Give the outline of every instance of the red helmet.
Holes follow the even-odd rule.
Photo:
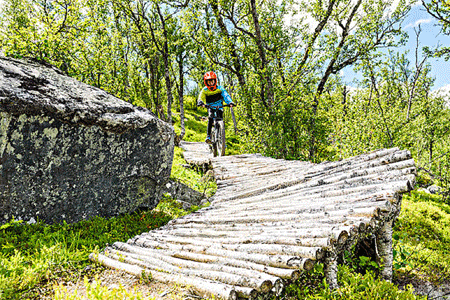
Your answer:
[[[212,91],[216,90],[217,88],[217,76],[214,72],[210,71],[208,72],[206,72],[204,76],[204,83],[209,90]],[[215,81],[211,84],[207,84],[207,80],[211,80],[211,79]]]

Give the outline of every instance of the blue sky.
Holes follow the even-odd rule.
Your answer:
[[[413,7],[413,8],[405,22],[405,30],[409,33],[410,37],[407,48],[412,50],[410,54],[410,60],[414,60],[415,38],[414,28],[417,28],[419,23],[421,26],[422,32],[420,36],[420,42],[421,46],[429,46],[430,48],[435,47],[438,43],[442,45],[450,45],[450,36],[440,33],[440,26],[437,26],[436,20],[426,12],[422,5]],[[437,59],[429,59],[432,69],[432,75],[436,78],[434,89],[438,89],[448,85],[450,85],[450,61],[446,61],[442,58]]]
[[[440,31],[440,27],[437,24],[436,20],[430,15],[426,11],[421,4],[413,7],[403,24],[403,28],[409,35],[409,40],[406,46],[398,49],[398,51],[403,52],[409,50],[408,58],[414,67],[415,60],[416,36],[414,29],[418,30],[419,23],[421,27],[421,32],[419,40],[419,49],[421,49],[425,46],[432,48],[439,44],[444,45],[450,45],[450,36],[443,35]],[[432,90],[437,90],[443,88],[447,90],[450,89],[450,61],[446,61],[442,58],[431,58],[427,60],[431,67],[431,75],[436,79]],[[352,68],[348,68],[344,70],[344,77],[346,82],[350,85],[354,77],[359,75],[353,73]],[[421,55],[422,51],[419,52]]]

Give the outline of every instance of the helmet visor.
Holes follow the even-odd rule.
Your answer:
[[[206,79],[205,81],[206,85],[211,87],[216,85],[216,79]]]

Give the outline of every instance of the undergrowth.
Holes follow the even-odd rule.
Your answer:
[[[337,276],[339,285],[339,289],[331,290],[327,284],[325,279],[322,264],[317,264],[312,271],[303,273],[301,277],[293,284],[287,287],[285,292],[282,298],[291,300],[296,299],[327,299],[346,300],[350,299],[355,300],[368,300],[366,299],[376,300],[395,299],[402,300],[425,299],[425,297],[416,296],[413,292],[412,286],[407,286],[406,290],[400,290],[397,286],[390,282],[384,281],[380,279],[372,272],[368,271],[363,274],[356,272],[350,267],[346,265],[339,265]]]
[[[165,197],[154,210],[141,211],[107,219],[98,217],[72,224],[59,224],[47,225],[39,221],[34,224],[27,224],[20,221],[12,221],[0,227],[0,299],[39,299],[52,291],[46,286],[58,280],[74,281],[80,277],[100,271],[102,267],[96,266],[92,267],[92,262],[88,259],[89,253],[101,251],[106,245],[119,241],[125,241],[143,232],[160,227],[172,219],[190,213],[181,209],[179,204],[169,197]]]
[[[430,194],[419,191],[414,191],[403,197],[402,211],[396,223],[394,235],[394,242],[396,258],[395,262],[396,273],[396,280],[400,282],[406,282],[417,279],[430,281],[437,285],[444,283],[450,283],[450,206],[443,202],[442,196]]]

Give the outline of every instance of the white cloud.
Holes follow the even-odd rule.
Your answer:
[[[432,19],[430,18],[426,19],[420,19],[418,20],[414,23],[410,23],[407,25],[406,25],[405,29],[408,28],[412,27],[416,27],[420,25],[421,24],[426,24],[432,22]]]
[[[354,95],[358,93],[358,92],[362,90],[363,89],[361,89],[357,87],[350,86],[346,86],[347,90],[349,91],[350,95]]]
[[[390,8],[387,9],[384,13],[383,18],[387,18],[391,16],[391,15],[397,8],[400,2],[400,0],[394,0],[391,5]]]
[[[304,5],[311,5],[311,0],[295,0],[291,6],[291,13],[285,16],[284,20],[286,24],[293,24],[294,22],[298,22],[302,19],[302,24],[306,24],[310,33],[312,33],[319,22],[308,13],[302,10],[301,7]],[[392,2],[389,8],[385,9],[383,14],[383,18],[389,18],[393,12],[397,9],[399,5],[407,5],[413,3],[415,3],[411,5],[415,6],[418,1],[412,0],[405,0],[406,4],[401,0],[391,0]],[[421,23],[427,23],[431,22],[431,19],[427,20],[418,20],[414,26],[416,26]],[[359,0],[349,0],[349,3],[346,5],[351,5],[355,4]],[[280,3],[281,3],[281,0],[276,0]],[[362,14],[362,12],[359,13]]]
[[[440,94],[441,95],[445,95],[449,96],[450,92],[450,84],[446,84],[448,85],[442,87],[437,90],[436,89],[436,93]]]
[[[446,84],[448,85],[442,87],[438,89],[433,92],[436,96],[441,97],[442,97],[446,100],[447,106],[448,107],[450,107],[450,84]]]
[[[403,0],[392,0],[391,6],[385,10],[385,11],[383,14],[383,19],[390,18],[392,14],[398,7],[402,1]],[[420,1],[410,0],[406,0],[405,3],[402,3],[402,7],[404,5],[410,5],[413,7],[417,5],[421,5],[421,3]],[[420,4],[417,4],[418,3]]]
[[[294,3],[291,7],[291,13],[286,15],[284,18],[284,22],[287,24],[292,25],[295,23],[299,23],[300,19],[302,24],[307,24],[309,32],[313,32],[318,23],[309,13],[305,12],[300,9],[300,4],[298,3]]]

